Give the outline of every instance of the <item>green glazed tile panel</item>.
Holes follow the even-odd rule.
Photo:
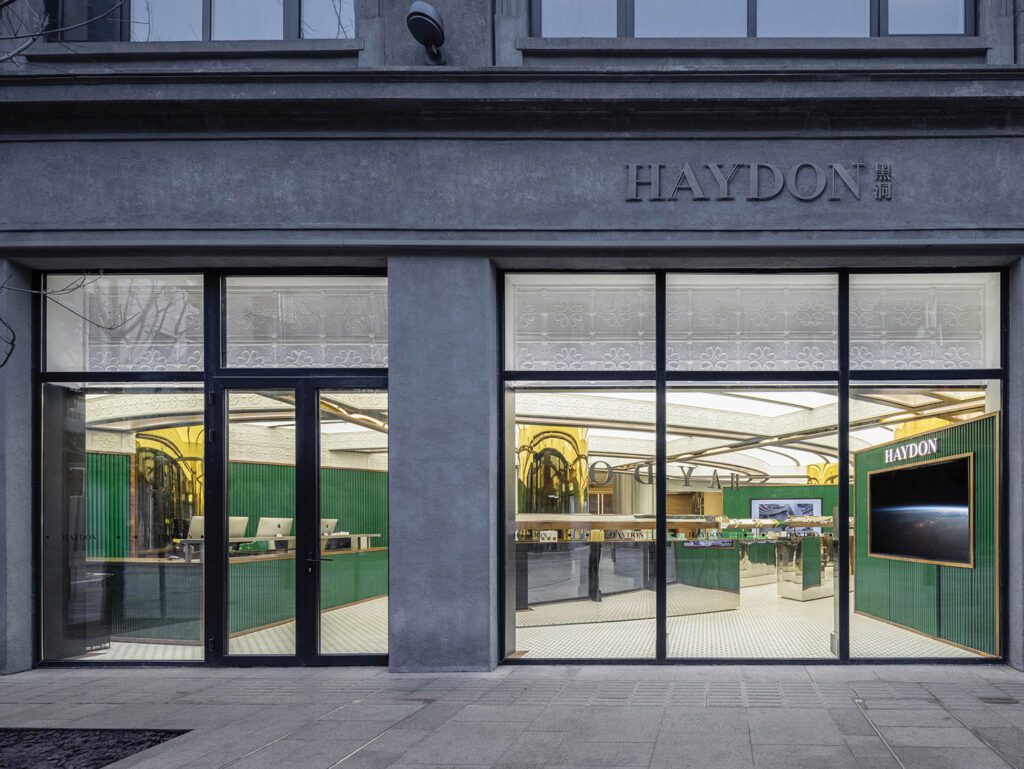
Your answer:
[[[229,605],[229,632],[235,633],[293,619],[295,615],[295,562],[294,558],[259,557],[250,559],[229,561],[230,584]],[[354,553],[326,553],[323,557],[332,559],[322,563],[320,609],[328,609],[387,594],[387,550]]]
[[[749,561],[754,564],[776,565],[776,547],[774,541],[768,541],[760,542],[754,541],[747,544]]]
[[[235,633],[295,618],[295,575],[296,563],[294,558],[274,557],[268,556],[264,558],[252,557],[244,560],[236,559],[229,560],[229,588],[228,617],[229,633]]]
[[[711,589],[722,590],[738,593],[740,588],[740,550],[738,545],[728,548],[704,548],[684,547],[682,541],[673,545],[675,557],[677,581],[682,584]]]
[[[246,516],[249,520],[245,531],[246,536],[255,536],[260,517],[295,518],[295,466],[288,466],[241,462],[230,462],[228,473],[229,516]]]
[[[995,415],[966,424],[953,426],[924,435],[918,435],[900,442],[858,453],[855,458],[856,493],[855,498],[855,606],[858,611],[990,654],[999,654],[996,587],[998,578],[997,554],[998,419]],[[867,537],[868,472],[910,464],[918,460],[884,463],[884,449],[938,436],[941,440],[939,452],[927,458],[936,459],[974,451],[974,569],[968,569],[869,557]]]
[[[375,597],[386,595],[388,586],[388,551],[378,550],[332,556],[325,554],[333,560],[321,564],[321,583],[320,606],[324,610]]]
[[[354,533],[378,533],[382,536],[371,541],[372,547],[388,547],[388,473],[382,472],[347,469],[323,468],[321,472],[321,518],[338,518],[337,529]]]
[[[382,537],[372,540],[373,547],[388,547],[387,504],[388,473],[353,469],[321,468],[321,518],[338,518],[337,530],[355,533],[379,533]],[[254,536],[260,517],[295,517],[295,467],[253,463],[231,462],[229,468],[229,514],[233,516],[246,516],[249,520],[245,535]]]
[[[821,585],[822,580],[821,561],[821,539],[816,537],[804,537],[801,542],[800,550],[801,554],[802,584],[803,588],[807,588]]]
[[[110,575],[107,581],[111,603],[111,633],[114,637],[138,640],[201,643],[202,564],[198,563],[166,562],[154,560],[152,563],[138,563],[109,562],[103,565],[104,572]]]
[[[130,554],[129,534],[130,484],[129,480],[131,457],[127,455],[89,452],[86,456],[86,516],[87,556],[91,558],[126,558]]]

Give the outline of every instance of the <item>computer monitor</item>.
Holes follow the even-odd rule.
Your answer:
[[[229,516],[229,538],[234,539],[245,537],[245,534],[248,523],[248,518],[245,516]]]
[[[259,519],[256,536],[261,537],[287,536],[291,534],[292,518],[279,518],[263,517]]]
[[[320,518],[320,528],[321,536],[324,537],[328,536],[333,533],[339,519],[328,519]]]
[[[196,515],[191,517],[186,539],[195,540],[204,539],[205,523],[205,517]]]

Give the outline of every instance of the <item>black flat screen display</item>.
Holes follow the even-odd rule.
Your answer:
[[[869,555],[970,567],[973,563],[971,536],[972,505],[971,492],[972,456],[962,456],[957,458],[923,463],[917,465],[872,473],[869,480]]]

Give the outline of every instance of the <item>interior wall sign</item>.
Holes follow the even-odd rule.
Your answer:
[[[940,438],[929,438],[919,442],[885,449],[884,456],[884,460],[886,464],[897,461],[902,461],[908,459],[928,456],[937,453],[939,449],[940,442]]]
[[[626,179],[625,202],[713,201],[769,201],[787,194],[802,203],[825,199],[831,201],[860,200],[869,196],[868,185],[871,185],[870,195],[876,201],[891,201],[893,194],[893,166],[891,162],[879,162],[870,167],[868,163],[851,161],[822,163],[800,162],[787,168],[764,162],[721,163],[717,162],[684,163],[680,166],[658,163],[625,164]]]

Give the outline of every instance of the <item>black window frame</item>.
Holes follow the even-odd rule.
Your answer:
[[[542,665],[670,664],[675,665],[750,664],[848,665],[853,664],[947,664],[954,665],[1005,664],[1008,653],[1009,539],[1000,533],[1008,531],[1008,477],[1001,471],[997,480],[998,510],[996,598],[998,655],[973,658],[856,657],[851,655],[850,566],[853,556],[850,546],[850,495],[839,494],[836,533],[839,569],[835,610],[835,655],[821,658],[790,658],[674,657],[668,655],[667,602],[667,394],[673,385],[757,383],[790,384],[802,382],[833,386],[837,394],[838,488],[850,487],[850,401],[852,388],[883,382],[918,384],[979,380],[997,383],[1003,398],[998,417],[1000,439],[997,451],[999,467],[1007,467],[1009,447],[1005,438],[1008,403],[1009,271],[1005,266],[983,265],[955,268],[932,267],[900,268],[815,268],[715,269],[655,268],[638,270],[506,269],[497,273],[496,297],[499,321],[498,368],[498,425],[507,425],[510,405],[505,398],[516,382],[546,381],[581,385],[608,382],[655,385],[656,577],[655,655],[650,658],[526,658],[509,656],[510,634],[516,630],[515,618],[509,616],[508,569],[510,553],[505,528],[511,502],[508,498],[506,435],[499,440],[497,548],[498,562],[499,659],[505,664]],[[837,370],[791,371],[680,371],[667,369],[667,276],[709,273],[721,275],[782,274],[825,274],[837,277]],[[518,369],[506,358],[505,294],[508,276],[545,273],[553,275],[638,274],[655,276],[655,329],[656,357],[654,370],[570,370]],[[987,273],[999,275],[999,360],[995,368],[949,369],[853,369],[850,358],[851,329],[850,322],[851,278],[861,275],[932,274]]]
[[[302,7],[302,0],[282,0],[283,32],[282,41],[320,40],[332,38],[305,38],[301,37]],[[64,26],[64,11],[66,0],[46,0],[46,9],[50,20],[49,29],[52,30],[48,37],[52,41],[87,42],[94,41],[68,40],[62,30]],[[164,41],[170,43],[221,42],[244,42],[212,38],[213,4],[215,0],[202,0],[202,35],[200,40]],[[119,37],[117,41],[107,40],[101,42],[125,42],[146,43],[151,41],[139,40],[131,40],[131,5],[134,0],[124,0],[124,4],[119,9],[109,12],[120,14]],[[357,39],[359,34],[359,13],[361,0],[353,0],[353,34],[351,38],[336,38],[350,40]],[[272,42],[278,39],[260,40],[257,42]]]
[[[41,453],[43,422],[43,392],[45,384],[127,385],[186,385],[202,391],[204,399],[204,509],[228,511],[228,396],[231,391],[290,389],[296,396],[296,510],[320,510],[320,427],[316,409],[320,391],[373,390],[388,392],[389,367],[357,368],[236,368],[226,366],[226,279],[251,276],[388,277],[386,268],[211,269],[199,267],[152,269],[105,269],[85,266],[50,269],[34,272],[33,315],[38,326],[33,346],[33,582],[37,588],[33,606],[37,614],[33,654],[35,667],[299,667],[387,666],[390,652],[384,653],[321,653],[320,648],[319,596],[320,582],[319,567],[303,576],[303,564],[319,560],[315,524],[296,518],[297,533],[307,544],[296,556],[295,652],[278,655],[227,654],[229,589],[226,558],[203,558],[202,619],[203,658],[194,660],[100,660],[44,659],[41,615],[45,596],[41,590],[42,493],[47,477]],[[67,273],[95,275],[201,275],[203,279],[203,368],[199,371],[50,371],[47,366],[47,301],[42,293],[48,276]],[[227,516],[210,515],[205,535],[209,552],[227,553]]]
[[[888,30],[889,8],[889,0],[866,0],[870,5],[870,30],[869,37],[912,37],[924,35],[933,35],[953,37],[972,36],[977,35],[977,0],[964,0],[964,33],[912,33],[890,34]],[[617,38],[634,38],[635,0],[617,0]],[[544,38],[542,27],[542,4],[545,0],[530,0],[529,19],[530,37]],[[757,10],[758,0],[747,0],[747,38],[757,38]],[[680,37],[676,39],[696,39],[694,38]]]

